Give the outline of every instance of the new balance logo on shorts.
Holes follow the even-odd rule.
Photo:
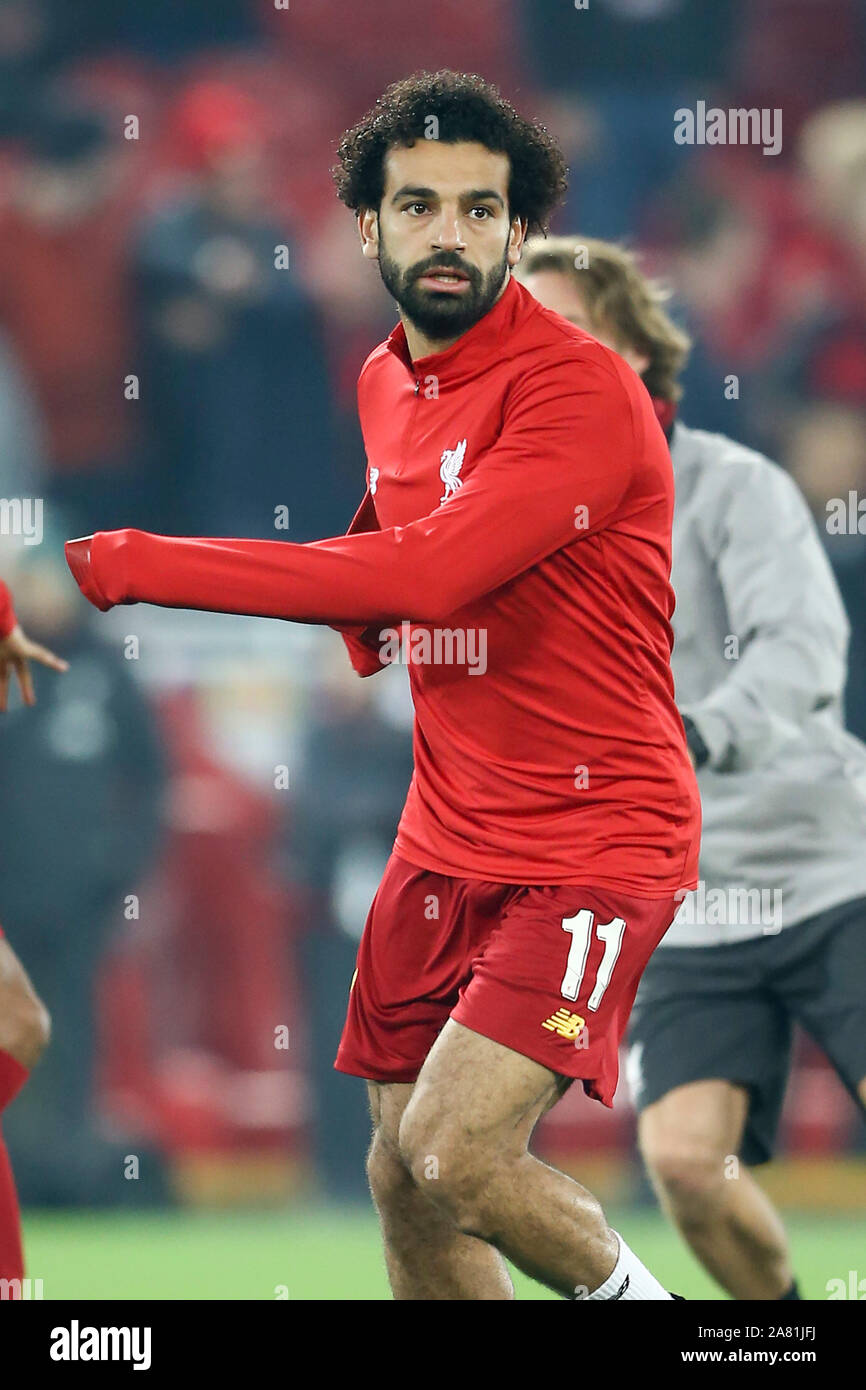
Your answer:
[[[569,1012],[566,1008],[562,1007],[540,1025],[545,1029],[554,1032],[559,1036],[573,1041],[578,1036],[585,1024],[585,1020],[578,1014]]]

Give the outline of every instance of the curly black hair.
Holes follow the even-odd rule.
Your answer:
[[[510,161],[509,216],[527,221],[530,231],[546,233],[550,214],[563,199],[567,186],[567,168],[560,148],[546,127],[523,118],[496,88],[477,75],[441,70],[435,73],[418,72],[389,86],[362,120],[343,135],[338,146],[338,161],[332,172],[340,200],[357,213],[364,207],[379,209],[384,190],[384,156],[394,146],[411,147],[417,139],[429,138],[430,117],[437,118],[437,139],[447,143],[474,141],[493,152],[507,154]]]

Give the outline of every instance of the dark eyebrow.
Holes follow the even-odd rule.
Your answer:
[[[407,197],[412,197],[426,200],[435,199],[439,196],[433,188],[404,185],[393,195],[392,202],[396,202]],[[493,201],[503,208],[505,204],[501,195],[492,189],[476,189],[468,191],[460,196],[466,201],[473,204],[483,201]]]
[[[422,187],[405,185],[393,195],[392,202],[396,202],[406,197],[413,197],[427,199],[431,199],[437,196],[434,189]]]
[[[466,195],[467,201],[474,203],[485,201],[493,201],[499,204],[500,207],[504,208],[505,204],[503,199],[499,193],[492,189],[476,189],[469,191]]]

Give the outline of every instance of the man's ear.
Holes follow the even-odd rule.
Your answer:
[[[378,212],[371,208],[361,208],[358,220],[358,227],[363,257],[378,261],[379,253],[379,233]]]
[[[527,221],[517,218],[512,221],[510,228],[507,255],[508,265],[513,269],[520,261],[524,244],[527,234]]]

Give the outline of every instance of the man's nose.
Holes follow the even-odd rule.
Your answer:
[[[435,250],[452,251],[465,251],[466,244],[463,238],[460,223],[459,213],[455,210],[447,210],[443,209],[435,225],[431,230],[431,244]]]

